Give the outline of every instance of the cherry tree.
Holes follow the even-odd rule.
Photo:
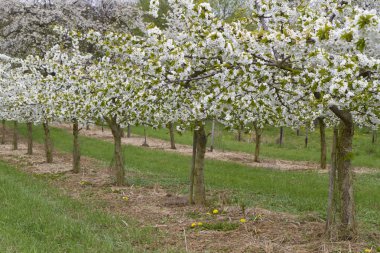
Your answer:
[[[42,81],[45,87],[49,87],[52,92],[51,97],[54,102],[55,121],[72,122],[73,134],[73,172],[79,174],[80,170],[79,126],[84,124],[94,119],[92,113],[87,110],[88,100],[92,97],[88,95],[87,87],[83,83],[89,75],[86,71],[87,65],[91,64],[92,55],[88,54],[82,54],[79,49],[79,41],[72,38],[71,46],[65,49],[60,48],[58,45],[49,50],[45,55],[43,60],[43,64],[50,72],[55,74],[46,76]]]
[[[354,124],[361,125],[370,124],[379,125],[379,57],[378,52],[379,24],[379,18],[376,12],[360,8],[354,3],[335,1],[311,1],[302,5],[290,4],[280,1],[272,1],[270,5],[264,1],[256,1],[257,5],[254,14],[255,22],[265,28],[257,36],[261,43],[266,45],[271,51],[260,55],[258,59],[264,64],[273,68],[264,75],[273,75],[273,71],[277,72],[276,79],[272,86],[276,91],[278,99],[292,106],[299,99],[307,106],[317,106],[320,111],[332,113],[339,121],[339,132],[336,143],[336,153],[334,159],[336,165],[337,179],[334,190],[340,192],[334,200],[339,207],[340,214],[338,228],[339,237],[348,239],[356,237],[355,207],[354,202],[351,162],[352,142],[354,131]],[[332,220],[328,220],[329,230],[331,224]],[[295,91],[299,95],[291,94]]]
[[[4,0],[0,2],[0,35],[0,52],[6,52],[7,55],[16,56],[23,58],[31,54],[42,56],[54,45],[61,42],[61,38],[57,33],[53,32],[55,26],[60,25],[70,29],[85,31],[93,29],[103,32],[109,30],[119,30],[128,31],[142,27],[141,15],[135,3],[115,0],[105,1],[97,1],[93,3],[89,0],[61,0],[39,1]]]
[[[122,128],[129,125],[146,124],[154,126],[158,124],[154,121],[155,107],[155,96],[151,95],[152,91],[147,83],[146,76],[150,73],[149,67],[151,62],[145,63],[149,58],[148,51],[143,50],[145,38],[127,33],[114,33],[112,32],[104,34],[95,31],[91,31],[85,34],[71,33],[70,36],[92,45],[96,48],[96,54],[93,54],[91,59],[83,69],[85,73],[82,78],[78,78],[78,83],[84,87],[80,88],[86,92],[87,99],[83,102],[83,108],[85,112],[93,118],[103,119],[107,122],[111,129],[114,139],[115,148],[114,151],[114,163],[115,181],[117,185],[123,185],[125,181],[124,160],[121,142],[122,132]]]
[[[17,150],[17,122],[26,122],[28,127],[28,149],[27,153],[31,156],[32,152],[33,141],[32,138],[31,125],[38,120],[40,113],[40,107],[36,104],[34,99],[36,95],[31,88],[34,84],[35,76],[21,59],[7,57],[7,66],[2,75],[2,101],[3,119],[14,121],[14,129],[13,148]]]
[[[229,96],[226,92],[233,79],[242,74],[237,66],[249,60],[236,42],[235,34],[237,30],[235,26],[226,24],[216,18],[209,4],[204,3],[197,5],[190,1],[169,1],[172,8],[167,14],[165,26],[162,30],[156,27],[148,30],[162,41],[163,49],[159,50],[157,57],[161,67],[159,72],[157,90],[161,92],[160,99],[166,101],[172,101],[173,106],[172,113],[177,114],[179,129],[194,128],[194,134],[193,143],[194,147],[193,158],[193,167],[191,171],[190,186],[190,203],[205,204],[204,163],[207,139],[205,128],[205,121],[209,119],[216,119],[233,107],[222,106]],[[158,8],[154,6],[153,0],[151,11],[154,16]]]

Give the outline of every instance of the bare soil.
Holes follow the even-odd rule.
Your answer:
[[[76,175],[71,172],[71,155],[55,152],[53,165],[44,162],[43,145],[35,145],[33,156],[26,155],[26,146],[20,143],[18,151],[11,150],[11,145],[0,145],[0,159],[9,162],[24,171],[33,175],[46,178],[54,187],[58,187],[66,194],[85,202],[89,202],[107,212],[137,220],[139,227],[151,227],[159,232],[159,239],[154,244],[146,245],[146,250],[174,248],[189,252],[245,252],[286,253],[319,252],[323,253],[332,252],[359,252],[365,248],[366,242],[329,242],[323,235],[324,223],[317,215],[311,214],[302,217],[285,213],[274,212],[259,208],[247,208],[244,214],[241,207],[224,205],[222,200],[211,207],[200,207],[187,205],[186,197],[178,195],[158,185],[147,187],[128,186],[122,187],[113,187],[110,175],[110,171],[107,165],[94,159],[82,157],[82,172]],[[206,229],[208,224],[216,224],[220,223],[222,228],[230,224],[237,224],[235,229],[228,231],[221,231]],[[190,227],[193,222],[202,222],[203,226]],[[219,214],[210,214],[215,207],[219,210]],[[127,177],[134,177],[139,176],[128,171]],[[241,224],[240,219],[245,217],[247,222]],[[130,226],[127,221],[121,220],[126,226]],[[376,240],[380,241],[379,235],[374,235]],[[211,191],[211,196],[219,193]],[[128,196],[128,200],[123,199]]]

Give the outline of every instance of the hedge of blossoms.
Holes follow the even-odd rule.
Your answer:
[[[204,127],[206,119],[216,119],[231,127],[239,127],[243,124],[259,124],[268,123],[293,126],[322,117],[332,117],[331,121],[339,124],[336,140],[336,153],[331,178],[328,223],[328,230],[332,235],[336,227],[340,238],[351,239],[356,236],[356,227],[351,164],[352,139],[354,134],[354,125],[377,127],[380,122],[379,50],[380,28],[379,14],[366,6],[377,8],[375,1],[366,1],[369,5],[347,1],[322,0],[300,1],[252,1],[252,18],[243,22],[225,23],[216,17],[207,3],[196,4],[187,0],[169,0],[171,8],[162,29],[148,23],[143,36],[131,34],[93,31],[83,34],[73,31],[68,34],[73,48],[55,47],[42,59],[30,58],[18,61],[30,71],[18,71],[13,75],[2,75],[2,84],[4,91],[13,90],[18,102],[16,108],[37,104],[50,118],[85,120],[89,118],[102,118],[110,124],[115,142],[115,172],[117,184],[124,184],[124,166],[121,154],[121,128],[130,124],[142,124],[160,127],[174,121],[179,122],[180,129],[195,128],[194,140],[196,149],[191,179],[190,201],[200,204],[205,204],[204,169],[204,159],[207,139]],[[96,53],[92,55],[81,53],[80,47],[85,44],[96,46]],[[11,88],[12,84],[21,85],[26,81],[34,83],[27,88],[30,92],[17,92],[18,88]],[[340,213],[337,226],[332,226],[335,205]],[[151,1],[151,15],[157,16],[158,1]],[[7,119],[10,111],[6,110],[1,114]],[[15,109],[12,119],[19,113]],[[245,29],[249,26],[256,28],[252,30]],[[33,76],[25,79],[24,74]]]

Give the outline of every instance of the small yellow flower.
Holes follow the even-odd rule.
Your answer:
[[[192,229],[193,228],[197,226],[197,222],[196,224],[195,222],[191,224]]]
[[[245,218],[241,218],[240,221],[241,223],[245,223],[246,221],[246,219]]]
[[[204,224],[202,222],[198,222],[197,224],[198,226],[202,226]]]
[[[206,213],[207,215],[211,215],[211,213],[209,212]]]
[[[126,201],[130,200],[129,199],[128,196],[123,196],[122,199]]]
[[[214,214],[218,214],[219,213],[218,209],[214,209],[212,213]]]
[[[363,250],[365,251],[363,252],[367,253],[371,253],[372,251],[372,249],[367,248]]]
[[[83,180],[82,180],[78,183],[81,183],[79,184],[83,186],[90,185],[91,185],[91,183],[87,181]]]

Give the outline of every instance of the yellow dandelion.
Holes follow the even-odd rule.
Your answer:
[[[193,228],[197,226],[197,222],[196,224],[195,222],[191,224],[192,229]]]
[[[204,224],[202,222],[198,222],[197,224],[198,226],[202,226]]]
[[[211,213],[209,212],[206,213],[207,215],[211,215]]]
[[[372,249],[367,248],[363,251],[366,253],[371,253],[372,251]]]
[[[245,218],[241,218],[240,221],[241,223],[245,223],[246,221],[246,219]]]
[[[86,181],[82,180],[80,181],[80,185],[85,186],[86,185],[90,185],[90,183]]]
[[[214,209],[212,213],[214,214],[218,214],[219,213],[218,209]]]
[[[128,196],[123,196],[122,199],[126,201],[130,200],[129,199]]]

